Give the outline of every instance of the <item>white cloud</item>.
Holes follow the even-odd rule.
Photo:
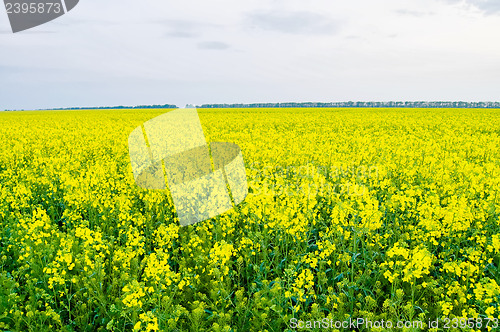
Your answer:
[[[280,11],[254,12],[247,15],[248,23],[251,27],[271,31],[276,31],[289,34],[331,34],[337,32],[338,28],[338,24],[330,18],[326,16],[317,13],[305,11],[299,11],[295,12],[291,11]]]
[[[202,42],[198,43],[198,47],[199,49],[214,50],[225,50],[231,47],[227,44],[223,42],[213,41],[208,41],[206,42]]]
[[[456,4],[464,6],[471,6],[486,14],[500,14],[500,1],[496,0],[444,0],[449,3]]]

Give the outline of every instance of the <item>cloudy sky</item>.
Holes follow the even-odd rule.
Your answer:
[[[307,101],[408,101],[427,100],[500,101],[500,0],[360,0],[344,1],[322,0],[251,0],[247,1],[219,0],[208,1],[196,0],[171,1],[167,0],[81,0],[78,6],[67,14],[51,22],[24,32],[12,34],[5,10],[0,10],[0,109],[32,109],[58,107],[154,104],[184,104]]]

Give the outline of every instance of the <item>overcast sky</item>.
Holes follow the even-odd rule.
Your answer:
[[[415,101],[420,100],[473,101],[500,101],[500,0],[359,0],[345,1],[323,0],[251,0],[245,1],[223,0],[204,1],[198,0],[169,1],[161,0],[81,0],[78,6],[65,15],[44,25],[16,34],[12,34],[5,10],[0,9],[0,109],[33,109],[57,107],[156,104],[173,104],[234,103],[304,101]]]

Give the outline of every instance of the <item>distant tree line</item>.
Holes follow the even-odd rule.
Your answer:
[[[93,107],[82,107],[60,108],[56,108],[52,110],[80,110],[101,109],[174,109],[178,107],[175,105],[164,104],[166,105],[148,105],[126,106],[115,106]]]
[[[397,102],[393,101],[385,102],[357,102],[350,101],[346,102],[305,102],[299,103],[295,102],[277,103],[264,103],[242,104],[204,104],[196,108],[280,108],[319,107],[376,107],[419,108],[500,108],[500,102],[467,102],[459,101],[455,102],[447,101],[436,101],[432,102],[426,101],[415,101]]]
[[[385,108],[471,108],[500,108],[500,102],[483,102],[443,101],[408,101],[404,102],[400,101],[378,102],[357,102],[349,101],[347,102],[307,102],[263,103],[241,104],[204,104],[200,106],[186,105],[190,107],[205,108],[296,108],[327,107],[331,108],[346,107],[355,107],[374,108],[378,107]],[[175,105],[166,104],[164,105],[149,105],[127,106],[84,107],[55,108],[51,110],[71,110],[110,109],[172,109],[179,108]],[[25,110],[16,110],[20,112]]]
[[[112,106],[90,107],[80,107],[58,108],[52,108],[49,110],[92,110],[96,109],[100,110],[115,109],[174,109],[178,107],[175,105],[164,104],[166,105],[149,105],[127,106]],[[20,109],[22,110],[4,110],[7,111],[24,111],[24,109]],[[39,109],[37,110],[41,110],[43,109]]]

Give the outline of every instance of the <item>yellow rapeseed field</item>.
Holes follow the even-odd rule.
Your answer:
[[[356,328],[334,325],[338,322],[361,319],[394,323],[394,328],[356,327],[357,331],[408,331],[429,330],[429,322],[440,318],[440,325],[432,331],[482,331],[500,329],[500,109],[306,109],[202,109],[198,111],[208,141],[234,142],[242,148],[250,192],[245,201],[232,211],[192,226],[180,227],[167,191],[141,189],[134,184],[127,143],[129,133],[136,127],[168,110],[120,110],[1,112],[0,121],[0,331],[290,331],[299,326],[319,331],[318,320],[332,331],[350,331]],[[397,321],[422,321],[423,327],[396,328]]]

